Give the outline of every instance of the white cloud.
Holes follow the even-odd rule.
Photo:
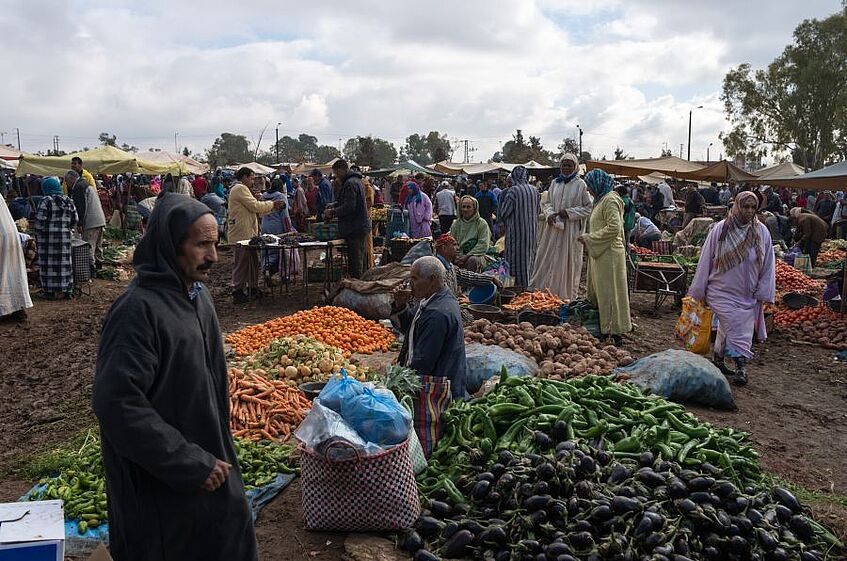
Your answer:
[[[596,155],[611,155],[616,145],[637,157],[656,156],[665,142],[677,153],[680,142],[687,143],[689,108],[704,105],[693,113],[692,158],[705,158],[705,146],[713,142],[712,157],[719,153],[717,134],[726,127],[718,94],[724,73],[742,61],[762,66],[778,55],[803,17],[825,16],[839,8],[834,0],[751,2],[667,2],[655,0],[485,0],[414,2],[369,0],[352,4],[338,0],[307,3],[267,0],[236,3],[220,0],[203,2],[56,0],[0,0],[6,60],[14,62],[0,95],[0,130],[21,127],[24,150],[46,150],[57,133],[64,149],[95,145],[98,132],[108,131],[134,146],[170,148],[178,130],[178,141],[196,151],[208,146],[221,131],[240,132],[255,141],[263,127],[283,123],[280,134],[310,133],[329,145],[357,134],[375,134],[400,145],[407,133],[439,130],[454,138],[474,140],[477,159],[486,159],[519,127],[528,135],[540,135],[548,148],[553,148],[579,124],[585,129],[584,145]]]

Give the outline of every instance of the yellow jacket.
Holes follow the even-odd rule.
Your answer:
[[[229,192],[227,210],[228,215],[227,222],[227,242],[232,244],[249,239],[259,234],[258,216],[268,214],[273,211],[273,201],[257,201],[247,186],[237,182]]]
[[[94,178],[92,174],[83,168],[81,176],[84,181],[91,187],[94,187],[96,190],[96,183]],[[68,194],[68,187],[63,178],[61,187],[62,185],[63,194],[67,196]]]

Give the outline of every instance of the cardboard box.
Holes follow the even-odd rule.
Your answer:
[[[0,504],[0,561],[64,561],[64,521],[63,502],[59,500],[5,503]]]

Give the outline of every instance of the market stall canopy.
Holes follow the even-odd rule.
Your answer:
[[[335,158],[324,164],[311,163],[309,162],[300,163],[291,168],[291,173],[297,175],[308,175],[312,170],[317,169],[324,175],[330,175],[332,170],[332,165],[340,158]]]
[[[163,175],[168,173],[184,175],[188,173],[185,165],[180,162],[159,163],[146,160],[133,153],[126,152],[112,146],[103,146],[91,150],[72,153],[64,156],[40,156],[25,154],[21,156],[16,175],[21,176],[28,174],[47,176],[60,176],[70,169],[71,157],[78,156],[82,159],[84,168],[93,174],[106,174],[129,173],[153,175]]]
[[[20,158],[24,153],[8,146],[0,146],[0,159],[7,160],[16,160]]]
[[[792,162],[784,162],[779,164],[761,169],[753,172],[754,175],[760,180],[766,180],[772,178],[790,178],[799,176],[805,174],[804,168]]]
[[[177,154],[165,151],[144,152],[144,158],[148,161],[166,164],[178,162],[184,164],[189,173],[198,174],[203,174],[209,172],[209,166],[182,154]]]
[[[723,160],[696,170],[676,173],[674,177],[684,179],[710,181],[729,182],[745,182],[756,179],[756,176],[747,172],[728,161]]]
[[[831,190],[843,190],[847,189],[847,160],[821,169],[793,177],[773,177],[766,179],[759,178],[754,182],[775,186],[818,191]]]
[[[448,177],[450,174],[442,172],[423,166],[412,160],[405,160],[396,165],[381,169],[367,171],[368,176],[378,177],[390,175],[407,174],[413,175],[418,173],[422,173],[437,177]]]
[[[247,162],[249,163],[233,164],[227,168],[236,171],[241,168],[246,167],[252,170],[255,174],[262,175],[267,175],[275,172],[276,171],[273,167],[266,166],[257,162]]]
[[[667,157],[625,160],[589,160],[586,165],[588,170],[597,169],[602,169],[611,174],[632,177],[644,176],[656,172],[676,177],[683,173],[698,171],[703,169],[702,165],[672,156]]]
[[[17,168],[19,161],[14,159],[7,160],[0,157],[0,169],[9,169],[13,170]]]

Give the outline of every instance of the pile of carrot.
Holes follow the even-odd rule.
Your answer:
[[[274,339],[299,335],[305,335],[326,344],[340,348],[349,356],[350,352],[368,354],[378,351],[386,352],[395,339],[392,333],[377,322],[364,319],[350,309],[332,306],[324,306],[301,311],[291,315],[276,318],[261,324],[251,326],[230,334],[225,338],[239,357],[264,349]]]
[[[630,247],[630,252],[639,255],[651,256],[658,255],[657,253],[649,249],[634,245],[630,243],[629,249]]]
[[[777,260],[775,272],[776,282],[776,286],[778,290],[802,290],[819,287],[819,283],[783,261]]]
[[[311,408],[311,403],[300,390],[289,386],[283,381],[267,379],[254,373],[246,373],[236,368],[230,368],[228,372],[229,380],[230,412],[230,429],[234,437],[239,437],[254,441],[264,440],[283,441],[289,439],[292,433],[305,417]]]
[[[517,311],[528,308],[534,311],[547,311],[554,310],[558,311],[559,307],[564,303],[561,299],[554,295],[548,289],[544,291],[525,292],[516,296],[510,303],[503,306],[507,310]]]

